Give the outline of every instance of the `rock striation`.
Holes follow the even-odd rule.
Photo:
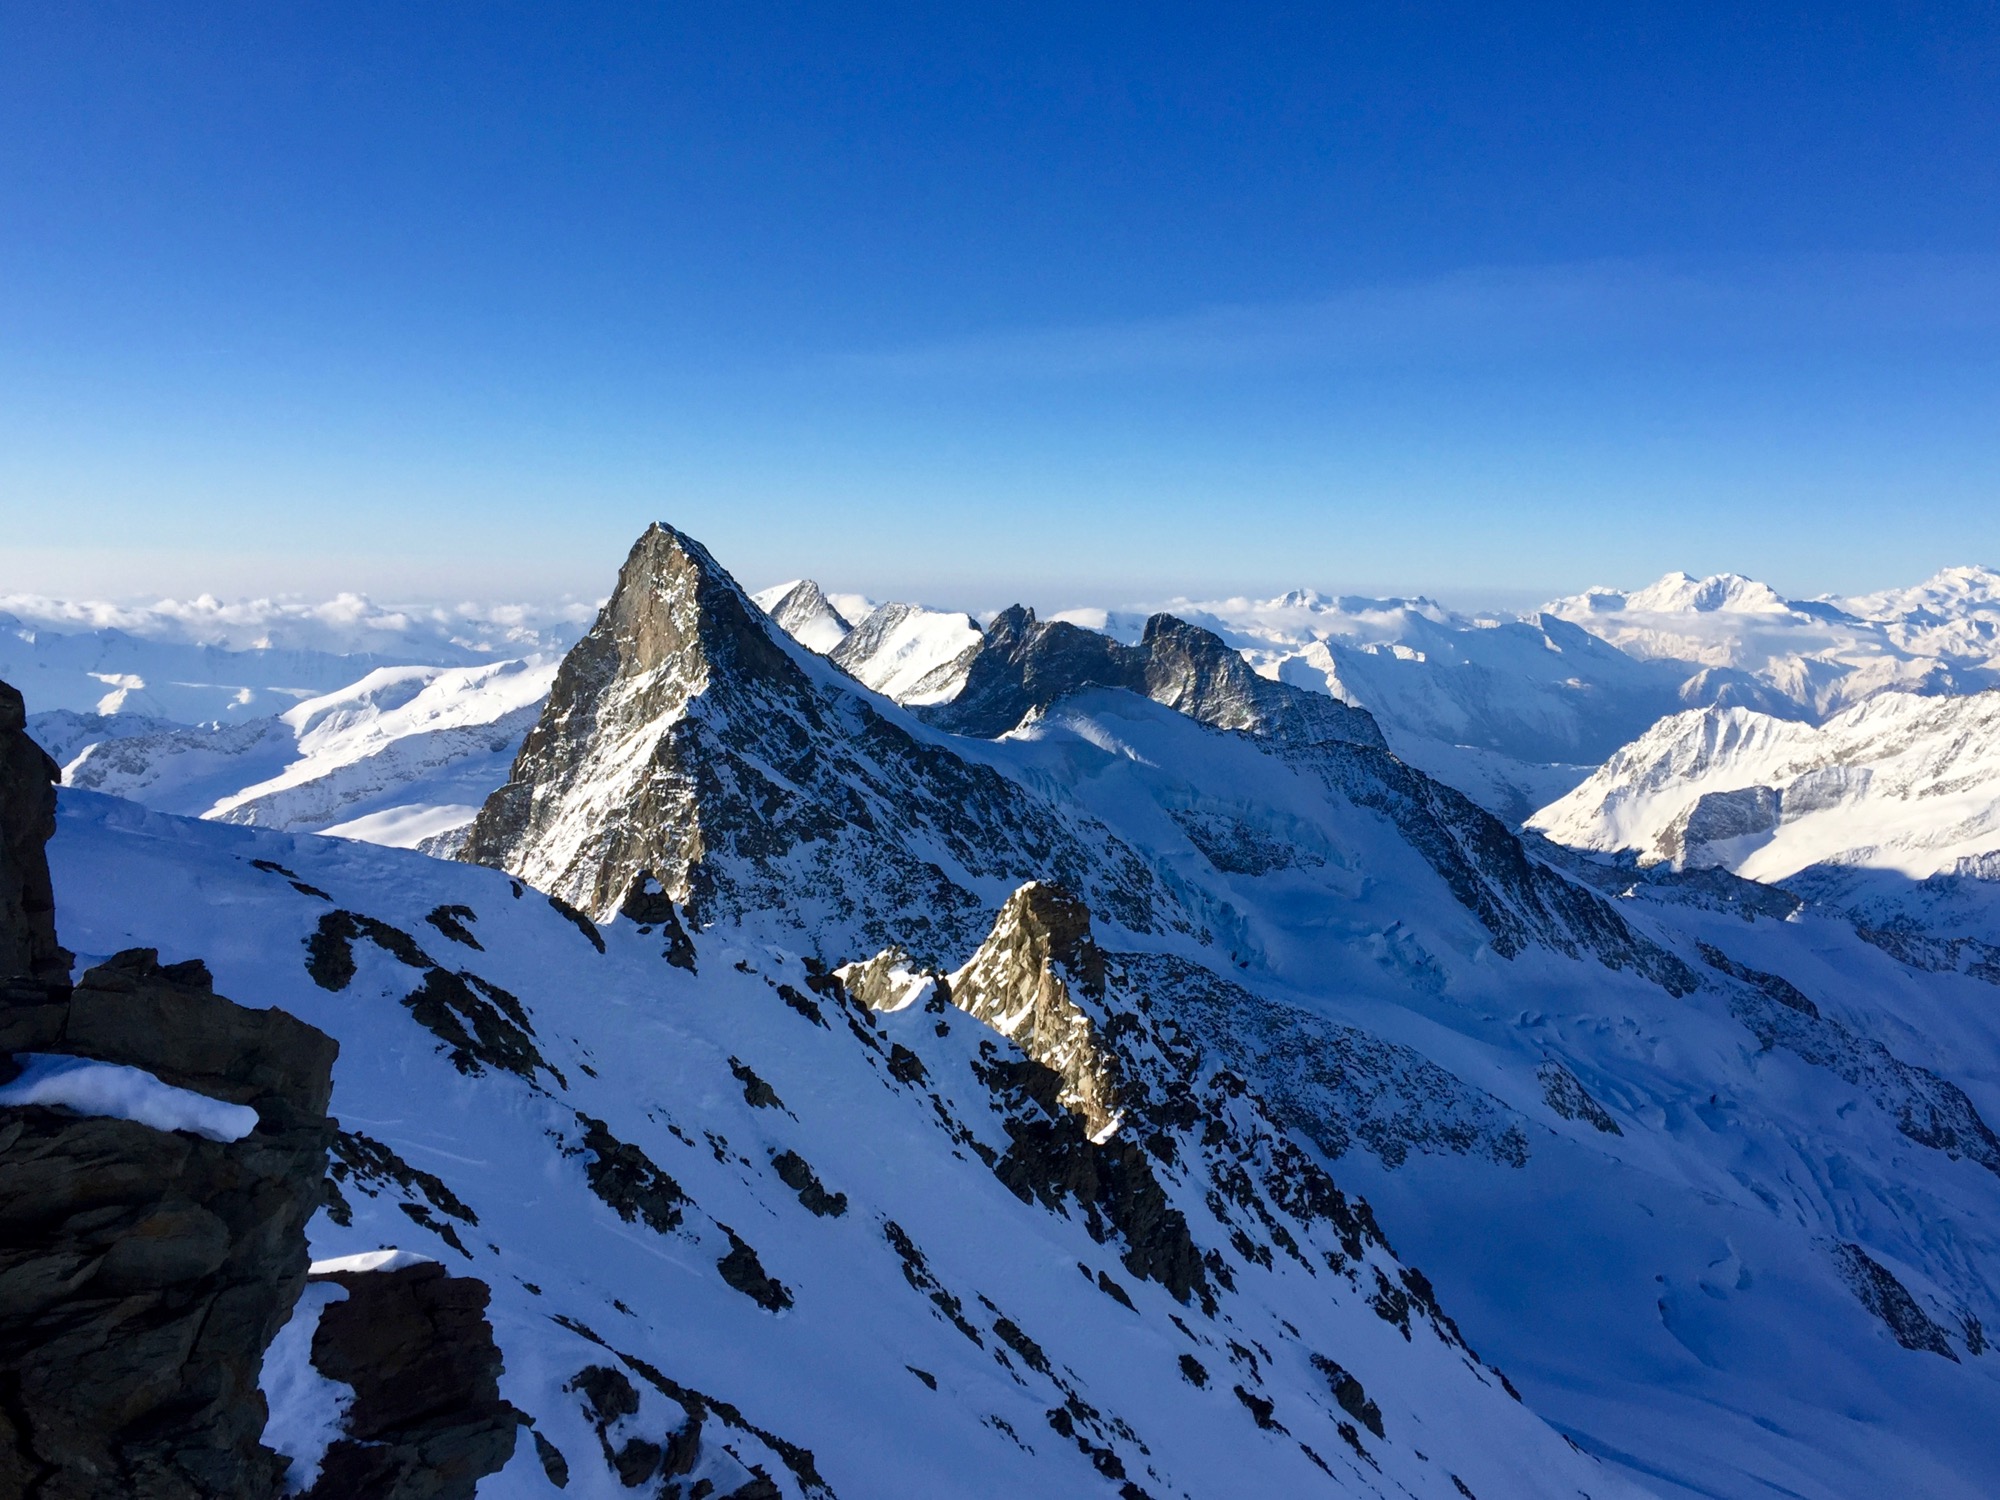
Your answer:
[[[1043,882],[1023,886],[1003,907],[989,936],[965,966],[948,976],[947,991],[953,1003],[1016,1043],[1030,1058],[1055,1072],[1063,1080],[1058,1102],[1081,1117],[1093,1139],[1108,1136],[1119,1125],[1117,1064],[1079,998],[1102,1004],[1105,997],[1105,957],[1092,939],[1089,911],[1069,894]]]

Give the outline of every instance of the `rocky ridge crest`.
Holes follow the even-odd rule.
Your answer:
[[[597,623],[564,661],[541,719],[525,741],[507,784],[480,811],[461,858],[497,866],[605,921],[647,872],[701,925],[755,911],[784,912],[815,939],[864,948],[898,941],[927,960],[966,951],[979,941],[1004,892],[1033,877],[1059,878],[1128,928],[1146,930],[1183,921],[1142,860],[1089,820],[1051,807],[999,773],[903,727],[864,689],[787,641],[698,543],[657,523],[637,542]]]

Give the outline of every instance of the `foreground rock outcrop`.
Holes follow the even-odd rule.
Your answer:
[[[72,959],[57,943],[53,896],[44,846],[55,830],[56,784],[61,774],[54,760],[25,732],[25,704],[19,690],[0,681],[0,986],[34,988],[67,985]]]
[[[480,1279],[449,1276],[439,1264],[428,1262],[392,1268],[314,1272],[312,1283],[339,1286],[347,1295],[322,1309],[311,1343],[311,1364],[323,1377],[351,1389],[354,1396],[341,1421],[342,1436],[329,1447],[305,1500],[336,1500],[363,1495],[375,1500],[472,1500],[479,1479],[502,1468],[514,1451],[521,1414],[498,1395],[502,1358],[486,1316],[491,1291]]]
[[[257,1388],[262,1354],[296,1302],[307,1272],[306,1222],[322,1203],[334,1040],[281,1010],[250,1010],[218,995],[199,960],[163,966],[152,949],[124,951],[68,985],[69,957],[57,945],[45,844],[54,827],[53,766],[20,728],[20,695],[0,684],[0,827],[6,835],[0,891],[0,1086],[17,1080],[27,1065],[69,1067],[70,1090],[0,1105],[0,1497],[66,1500],[115,1495],[212,1500],[276,1495],[285,1465],[260,1442],[266,1412]]]
[[[256,1126],[234,1141],[42,1104],[0,1109],[0,1476],[0,1496],[89,1497],[117,1494],[210,1499],[274,1495],[284,1465],[260,1443],[265,1408],[257,1390],[262,1354],[297,1300],[307,1269],[305,1225],[322,1201],[334,1041],[282,1011],[251,1011],[215,994],[201,963],[161,966],[152,950],[133,950],[87,972],[72,995],[0,1010],[0,1050],[87,1058],[141,1069],[173,1088],[256,1111]]]

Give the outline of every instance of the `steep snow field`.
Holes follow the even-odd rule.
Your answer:
[[[972,1018],[915,1007],[871,1018],[817,992],[799,958],[745,930],[699,937],[693,974],[663,960],[658,937],[621,918],[597,940],[501,873],[363,845],[180,820],[88,793],[66,792],[55,857],[65,940],[89,959],[135,943],[207,959],[224,993],[298,1014],[341,1040],[335,1080],[344,1204],[311,1225],[315,1260],[404,1246],[490,1282],[507,1395],[567,1462],[567,1496],[628,1495],[607,1455],[629,1439],[663,1441],[686,1421],[670,1389],[701,1391],[712,1409],[695,1477],[731,1491],[761,1469],[789,1496],[1422,1495],[1623,1497],[1643,1492],[1572,1449],[1420,1315],[1405,1330],[1370,1304],[1374,1249],[1351,1282],[1320,1260],[1342,1244],[1325,1224],[1287,1214],[1245,1245],[1285,1231],[1319,1266],[1284,1253],[1240,1263],[1213,1316],[1130,1274],[1075,1216],[1019,1200],[970,1150],[1010,1144],[978,1069],[1015,1051]],[[363,936],[315,983],[306,942],[337,909],[389,924],[409,940],[401,959]],[[486,1497],[557,1493],[525,1433],[510,1467],[481,1487]],[[576,1377],[606,1367],[637,1393],[636,1412],[597,1421]],[[1208,1242],[1235,1258],[1192,1176],[1169,1175],[1169,1191]],[[1350,1420],[1314,1349],[1359,1380],[1372,1416]]]

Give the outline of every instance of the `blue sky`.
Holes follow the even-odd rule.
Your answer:
[[[1418,589],[1474,601],[1735,567],[1802,594],[1911,581],[1948,562],[2000,562],[2000,24],[1994,7],[1182,6],[1177,7],[348,4],[0,5],[0,588],[103,594],[361,587],[386,596],[597,593],[641,525],[658,515],[698,534],[751,585],[810,571],[831,585],[963,604],[1100,602],[1287,587]]]

